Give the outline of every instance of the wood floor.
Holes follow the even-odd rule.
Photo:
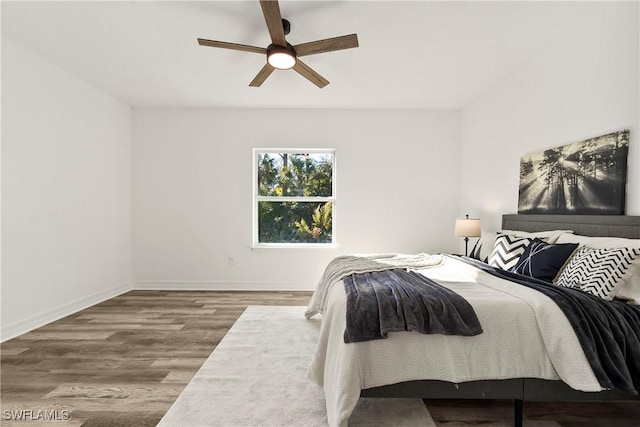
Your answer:
[[[70,426],[155,426],[209,355],[248,305],[306,305],[311,293],[271,292],[148,291],[132,291],[99,304],[6,342],[1,345],[2,403],[2,425],[12,425],[4,417],[4,410],[58,410],[59,418],[64,418],[64,409],[70,412]]]
[[[131,291],[1,344],[1,402],[0,426],[155,426],[222,338],[248,305],[306,305],[311,294],[306,292],[225,292],[203,291]],[[640,405],[636,403],[577,404],[525,402],[525,426],[595,427],[600,426],[640,426]],[[502,401],[472,401],[428,400],[426,404],[438,427],[473,426],[509,426],[512,414],[510,403]],[[39,418],[38,422],[9,420],[17,416]],[[42,421],[44,415],[52,421]]]

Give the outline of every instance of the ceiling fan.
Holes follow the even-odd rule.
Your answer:
[[[298,57],[358,47],[357,34],[352,34],[300,44],[293,46],[286,41],[285,36],[290,32],[290,23],[281,17],[279,5],[277,0],[259,0],[272,42],[268,47],[264,48],[241,44],[210,40],[198,38],[198,43],[202,46],[206,46],[230,49],[255,53],[266,54],[267,62],[248,86],[255,87],[260,87],[275,69],[293,69],[314,84],[321,88],[329,84],[327,80],[303,62]]]

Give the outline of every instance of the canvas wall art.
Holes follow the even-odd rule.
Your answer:
[[[623,215],[625,210],[627,167],[627,159],[629,143],[629,130],[622,130],[593,138],[525,155],[520,160],[520,175],[518,213]]]

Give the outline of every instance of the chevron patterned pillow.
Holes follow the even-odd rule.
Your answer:
[[[558,279],[557,285],[566,287],[577,288],[609,301],[614,298],[618,289],[624,282],[625,276],[632,273],[630,266],[634,259],[640,256],[640,249],[628,248],[595,249],[587,247],[581,247],[572,258]]]
[[[505,270],[509,270],[516,265],[520,257],[524,252],[527,247],[533,240],[533,238],[521,237],[516,237],[512,235],[503,234],[497,236],[491,256],[489,258],[489,265]]]

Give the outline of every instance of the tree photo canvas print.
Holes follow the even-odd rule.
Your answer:
[[[625,215],[627,160],[629,141],[629,130],[622,130],[593,138],[530,154],[523,156],[520,161],[520,175],[518,213],[527,214],[584,214]]]

